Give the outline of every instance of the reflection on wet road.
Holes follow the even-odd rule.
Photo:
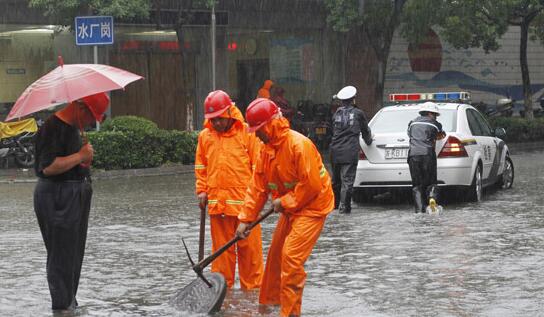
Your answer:
[[[440,216],[414,215],[409,203],[393,204],[380,203],[355,207],[351,215],[331,214],[320,239],[306,266],[308,275],[303,300],[303,316],[542,316],[544,293],[544,173],[543,152],[513,155],[517,178],[511,190],[491,192],[481,204],[450,203]],[[77,316],[188,316],[183,312],[177,312],[168,305],[168,300],[180,289],[196,278],[184,253],[180,237],[185,238],[196,258],[198,245],[199,212],[194,195],[194,182],[192,175],[180,176],[102,180],[94,183],[95,191],[87,246],[78,299],[82,307],[76,312]],[[45,277],[45,251],[33,211],[31,198],[34,184],[0,184],[0,316],[51,316],[49,294]],[[258,293],[234,289],[228,293],[220,316],[277,316],[278,308],[260,307],[257,303]],[[266,250],[277,216],[273,216],[264,222],[263,235]],[[209,236],[205,254],[209,254]]]

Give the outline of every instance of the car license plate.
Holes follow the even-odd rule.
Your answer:
[[[388,159],[398,159],[407,158],[408,154],[408,148],[386,148],[385,151],[385,158]]]
[[[322,135],[326,134],[326,128],[324,127],[319,127],[315,128],[315,133],[318,135]]]

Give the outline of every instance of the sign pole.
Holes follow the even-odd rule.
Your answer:
[[[94,64],[98,64],[98,47],[99,46],[95,45],[93,47],[93,60]],[[98,121],[96,121],[96,131],[100,131],[100,122]]]
[[[215,5],[212,5],[211,18],[211,46],[212,66],[212,90],[215,90],[216,86],[216,64],[215,66],[216,60],[216,22],[215,9]]]

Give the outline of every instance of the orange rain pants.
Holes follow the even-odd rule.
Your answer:
[[[229,289],[234,285],[235,277],[236,261],[238,260],[239,275],[241,288],[246,290],[260,288],[263,270],[261,232],[261,228],[258,224],[251,231],[248,237],[239,241],[212,262],[211,272],[220,272],[225,278]],[[212,242],[212,251],[214,252],[224,245],[234,237],[239,223],[237,216],[210,215],[210,219]]]
[[[300,316],[302,300],[303,290],[306,278],[306,273],[304,269],[304,264],[310,255],[313,248],[319,237],[325,222],[326,217],[311,217],[281,214],[276,227],[268,253],[266,267],[260,291],[259,300],[261,304],[281,304],[281,316]]]
[[[289,129],[289,122],[284,118],[275,118],[261,128],[269,138],[262,151],[246,193],[244,204],[238,218],[245,223],[254,221],[270,195],[275,199],[280,199],[283,209],[271,242],[260,292],[260,304],[281,304],[281,316],[299,316],[301,311],[302,294],[306,276],[304,265],[312,250],[323,228],[326,216],[334,209],[334,198],[330,178],[319,153],[311,141],[303,135]]]

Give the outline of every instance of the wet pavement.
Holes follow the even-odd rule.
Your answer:
[[[319,241],[306,265],[307,277],[302,310],[304,316],[542,316],[544,307],[544,169],[543,151],[513,154],[516,176],[513,189],[489,192],[482,203],[449,203],[440,216],[414,215],[408,202],[394,203],[382,202],[356,206],[350,216],[331,213]],[[183,236],[196,258],[198,245],[199,212],[194,195],[194,178],[189,175],[125,178],[95,181],[88,240],[78,298],[81,307],[76,311],[76,316],[189,316],[184,312],[175,311],[168,303],[175,293],[196,278],[185,255],[181,242]],[[32,208],[33,183],[0,184],[0,316],[51,316],[49,293],[45,276],[45,250]],[[257,304],[258,292],[243,292],[237,286],[228,293],[219,316],[277,316],[278,308],[264,309]],[[267,250],[276,217],[264,221],[263,238]],[[205,254],[209,254],[209,236]]]

